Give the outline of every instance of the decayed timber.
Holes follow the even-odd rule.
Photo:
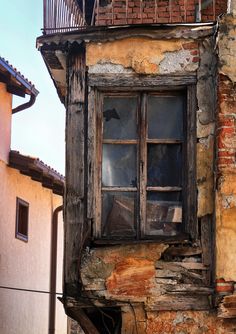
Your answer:
[[[173,247],[169,247],[165,252],[165,255],[174,256],[190,256],[199,255],[203,252],[202,251],[201,247],[197,247],[183,246],[176,247],[172,246]]]
[[[85,197],[84,190],[84,124],[85,102],[85,57],[83,47],[70,55],[69,59],[68,74],[68,96],[66,122],[66,179],[67,179],[65,204],[65,272],[64,276],[65,282],[65,292],[67,296],[73,295],[78,293],[78,266],[85,233],[84,218],[84,202]]]
[[[148,305],[147,310],[159,311],[163,311],[168,310],[168,311],[183,310],[209,310],[211,306],[211,304],[208,296],[206,295],[193,294],[189,295],[181,294],[174,295],[173,293],[168,293],[170,294],[166,294],[162,295],[157,298],[150,298]]]
[[[201,236],[202,256],[202,260],[204,265],[209,266],[209,271],[205,273],[205,283],[209,285],[210,284],[211,284],[212,265],[213,261],[213,257],[214,251],[213,253],[212,234],[212,218],[211,214],[201,218]]]
[[[155,265],[157,272],[157,276],[160,270],[161,273],[163,270],[167,270],[170,274],[171,271],[173,273],[173,277],[181,277],[182,282],[184,278],[191,281],[193,283],[199,283],[201,286],[203,278],[202,275],[191,271],[185,267],[183,262],[171,262],[157,261]],[[194,263],[194,267],[195,265],[199,265],[201,266],[201,270],[203,269],[201,263]],[[194,269],[191,263],[190,266],[192,270]]]
[[[95,152],[96,146],[96,124],[95,101],[95,92],[92,88],[89,93],[88,100],[88,129],[87,152],[87,174],[88,178],[87,185],[87,218],[89,219],[93,219],[95,215],[95,201],[94,190],[95,174],[94,176],[95,170],[95,166],[96,156]]]
[[[119,26],[105,27],[91,27],[88,29],[75,32],[61,34],[61,33],[48,36],[42,36],[37,39],[37,47],[40,48],[43,44],[43,49],[47,48],[47,45],[51,46],[50,44],[62,46],[66,43],[72,43],[76,42],[80,43],[85,40],[88,41],[94,41],[101,42],[113,40],[117,40],[131,37],[144,37],[152,39],[167,39],[184,38],[195,39],[210,36],[214,34],[216,28],[215,28],[214,24],[209,23],[208,25],[204,24],[204,26],[200,24],[179,26],[179,24],[170,26],[164,25],[155,24],[146,26],[138,27],[129,26],[127,25],[123,27]]]
[[[226,318],[230,319],[235,318],[236,320],[236,294],[232,294],[234,295],[225,296],[221,303],[220,304],[218,310],[218,317],[228,319]]]
[[[83,310],[84,309],[77,309],[70,308],[68,311],[68,315],[79,323],[83,330],[85,334],[99,334],[99,332],[88,317],[87,316]]]
[[[197,228],[196,220],[197,204],[197,199],[196,188],[197,190],[196,181],[196,145],[195,141],[196,135],[196,112],[197,108],[196,103],[196,88],[192,85],[188,88],[187,97],[187,105],[188,103],[187,112],[187,118],[188,122],[187,127],[187,146],[185,154],[186,158],[186,171],[188,171],[186,177],[186,194],[189,194],[186,197],[185,209],[186,215],[186,223],[185,227],[186,231],[190,234],[193,239],[196,239],[198,233]],[[189,151],[192,154],[188,154]]]
[[[90,73],[88,77],[88,82],[89,86],[92,86],[111,89],[118,88],[124,91],[124,87],[129,87],[129,91],[136,90],[143,90],[144,87],[148,87],[148,89],[157,90],[157,86],[159,91],[163,86],[168,87],[168,91],[174,88],[175,90],[178,85],[180,90],[186,85],[190,85],[196,83],[196,75],[178,75],[174,76],[160,75],[144,75],[146,76],[131,73],[113,74],[92,74]]]

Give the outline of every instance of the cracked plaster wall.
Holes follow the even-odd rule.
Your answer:
[[[89,73],[128,73],[169,75],[186,74],[197,74],[197,102],[198,106],[197,117],[197,172],[198,194],[198,217],[213,213],[214,207],[214,199],[213,188],[214,180],[213,176],[214,164],[214,147],[216,100],[216,58],[214,55],[214,48],[215,46],[213,38],[207,38],[200,42],[193,40],[153,40],[146,38],[128,38],[120,40],[101,43],[88,43],[86,47],[86,63],[89,69]]]
[[[198,42],[194,40],[186,40],[156,41],[140,38],[129,38],[117,41],[102,43],[88,43],[86,47],[86,63],[88,67],[89,73],[125,73],[152,74],[181,74],[195,73],[197,77],[196,91],[197,95],[197,158],[198,218],[215,214],[215,190],[214,185],[216,121],[217,117],[217,59],[215,53],[215,39],[210,37]],[[145,303],[155,295],[155,300],[161,292],[155,285],[153,280],[154,274],[154,263],[158,260],[165,249],[165,245],[144,245],[139,245],[94,249],[84,254],[81,271],[82,280],[87,290],[92,292],[95,296],[122,302],[129,300],[136,303]],[[236,175],[226,173],[221,180],[220,191],[217,195],[216,207],[217,211],[217,275],[236,280],[235,269],[232,265],[236,251],[236,228],[232,228],[236,211]],[[216,316],[207,312],[185,312],[149,312],[144,320],[140,321],[143,333],[209,333],[233,333],[232,326],[228,328],[219,320],[216,321]],[[232,106],[235,98],[229,108],[229,102],[223,99],[220,106],[221,110],[229,110],[235,116]],[[123,310],[123,317],[129,317],[132,312]],[[224,75],[227,67],[222,67]],[[185,320],[179,321],[180,316]]]
[[[236,1],[231,1],[231,10],[234,9],[233,13],[227,15],[221,19],[219,26],[219,80],[218,89],[219,109],[217,129],[217,160],[218,164],[216,203],[216,276],[223,277],[227,280],[232,280],[236,281],[236,268],[235,264],[236,244],[236,163],[235,159],[236,155],[236,91],[235,87],[236,79],[236,21]]]
[[[89,68],[89,72],[96,73],[105,73],[105,70],[112,72],[117,69],[119,74],[122,68],[125,73],[128,69],[140,74],[165,74],[172,73],[195,72],[198,66],[198,58],[197,47],[194,49],[186,49],[186,41],[176,40],[167,41],[153,40],[145,38],[140,38],[128,38],[111,42],[99,43],[88,43],[86,49],[86,63]]]

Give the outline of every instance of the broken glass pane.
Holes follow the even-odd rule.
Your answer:
[[[131,237],[136,235],[136,229],[135,231],[136,221],[136,202],[137,196],[136,192],[106,192],[104,191],[102,195],[102,236],[107,237]]]
[[[148,123],[148,139],[183,139],[183,120],[184,100],[184,96],[148,96],[148,111],[147,115]]]
[[[137,97],[104,97],[103,118],[103,139],[137,139]]]
[[[103,149],[102,172],[102,186],[112,187],[112,186],[135,187],[137,186],[137,160],[136,145],[131,145],[109,144],[103,144]]]
[[[181,144],[148,144],[147,153],[147,186],[182,186],[182,148]]]
[[[155,235],[172,236],[176,235],[181,231],[182,213],[182,205],[181,201],[173,201],[174,196],[176,198],[181,197],[181,192],[171,193],[161,193],[147,192],[147,206],[146,210],[147,214],[146,230],[146,234],[151,235]]]

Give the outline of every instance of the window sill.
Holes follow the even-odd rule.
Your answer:
[[[171,236],[165,236],[167,237],[162,236],[157,238],[141,239],[137,240],[131,239],[97,239],[93,240],[93,244],[98,246],[109,245],[117,245],[132,244],[151,243],[159,244],[162,243],[175,244],[184,243],[188,243],[189,241],[189,235],[185,233],[181,233],[183,234],[176,236],[169,237]]]

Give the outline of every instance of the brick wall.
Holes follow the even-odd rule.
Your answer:
[[[234,84],[226,77],[220,74],[219,79],[219,97],[218,97],[220,105],[218,120],[217,134],[218,142],[218,171],[220,174],[223,173],[229,169],[231,173],[233,169],[236,171],[235,165],[236,161],[236,121],[235,117],[236,103],[236,92]]]
[[[96,17],[96,25],[111,25],[134,24],[170,23],[191,23],[195,22],[195,10],[196,6],[200,0],[124,0],[103,0],[99,8],[97,8]],[[227,0],[216,0],[205,9],[202,12],[202,21],[204,22],[213,21],[219,14],[227,12]]]

